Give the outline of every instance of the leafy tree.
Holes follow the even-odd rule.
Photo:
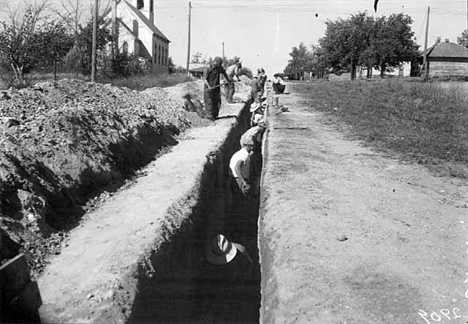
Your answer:
[[[327,69],[327,63],[325,55],[325,51],[320,46],[316,45],[312,45],[311,47],[310,54],[311,59],[310,64],[310,71],[308,72],[312,72],[313,76],[316,77],[323,77],[324,74]]]
[[[304,72],[311,70],[312,58],[306,46],[301,42],[298,47],[293,47],[291,52],[288,54],[292,57],[288,62],[288,64],[284,70],[284,73],[288,75],[293,76],[296,78],[302,77]]]
[[[0,22],[0,57],[3,62],[12,69],[16,80],[19,84],[24,84],[24,74],[36,65],[39,60],[39,55],[38,48],[41,48],[42,44],[38,43],[37,33],[38,27],[42,21],[43,17],[43,13],[46,7],[46,2],[38,4],[28,4],[24,10],[10,13],[9,22]]]
[[[468,29],[463,31],[460,37],[457,37],[457,42],[458,44],[463,46],[467,48],[468,48]]]
[[[174,63],[173,62],[172,57],[169,57],[168,62],[168,70],[169,74],[174,74],[172,73],[176,72],[176,67]]]
[[[356,68],[358,64],[362,64],[365,58],[364,53],[369,48],[370,40],[370,35],[373,25],[373,19],[365,13],[360,13],[356,15],[352,15],[348,20],[340,19],[333,21],[327,20],[326,25],[325,37],[319,40],[319,43],[324,50],[326,59],[329,65],[335,70],[339,70],[349,68],[351,69],[351,78],[355,80],[356,74]],[[368,52],[366,58],[371,56]]]
[[[77,48],[76,50],[82,53],[81,62],[83,73],[87,74],[91,74],[92,56],[93,25],[92,18],[86,25],[85,27],[80,26],[80,30],[79,34],[77,38]],[[98,24],[96,42],[96,48],[98,53],[104,51],[108,43],[112,40],[112,36],[109,30],[104,27],[104,21],[102,17],[99,17],[97,22]]]
[[[377,37],[372,44],[375,54],[374,66],[380,69],[382,75],[388,67],[395,67],[406,61],[411,61],[418,53],[418,45],[414,42],[413,37],[414,33],[411,29],[412,18],[410,16],[400,13],[391,15],[387,18],[383,17],[381,23],[377,29]]]
[[[191,63],[202,63],[202,57],[203,57],[202,53],[198,52],[192,55]]]
[[[365,13],[360,13],[345,20],[341,19],[334,21],[327,21],[326,26],[325,37],[319,40],[319,42],[324,51],[324,54],[327,64],[335,70],[346,68],[350,68],[352,79],[356,78],[356,67],[359,65],[364,65],[368,67],[368,72],[372,66],[380,69],[382,75],[388,68],[399,66],[402,62],[412,60],[417,54],[418,45],[413,40],[413,33],[410,26],[412,22],[411,16],[400,14],[393,14],[388,17],[382,17],[375,19],[369,16]]]
[[[74,43],[74,37],[68,31],[66,24],[62,21],[49,21],[32,37],[35,39],[34,43],[40,45],[36,48],[37,54],[40,60],[37,64],[39,66],[54,66],[54,80],[58,77],[56,76],[57,70],[57,64],[62,61],[65,56],[70,50]]]

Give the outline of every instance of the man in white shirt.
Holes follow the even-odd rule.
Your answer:
[[[250,153],[252,152],[254,144],[252,137],[245,137],[241,139],[241,149],[234,153],[230,160],[229,166],[234,179],[237,185],[237,189],[235,188],[236,186],[231,186],[234,196],[239,193],[239,189],[243,195],[247,195],[250,189],[249,179],[250,175]]]
[[[272,81],[273,91],[274,89],[275,94],[280,94],[284,93],[285,87],[285,83],[284,81],[279,74],[274,74]]]

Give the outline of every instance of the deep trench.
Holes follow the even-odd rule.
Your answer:
[[[130,317],[126,323],[258,323],[260,303],[260,271],[257,242],[257,223],[259,212],[258,194],[241,206],[234,204],[230,187],[229,160],[233,153],[240,148],[239,140],[241,135],[249,126],[249,111],[246,105],[224,144],[212,157],[211,163],[207,163],[202,176],[197,204],[193,210],[191,217],[184,222],[181,227],[166,244],[151,256],[151,263],[156,271],[150,275],[144,273],[148,268],[141,267],[138,279],[138,291],[133,304]],[[239,282],[232,281],[233,272],[221,266],[214,266],[209,264],[205,256],[205,246],[213,236],[220,233],[226,235],[229,240],[244,245],[254,261],[251,269],[246,275],[246,280]],[[257,171],[262,169],[262,152],[257,150],[255,154]],[[256,182],[260,184],[261,172],[257,172]]]

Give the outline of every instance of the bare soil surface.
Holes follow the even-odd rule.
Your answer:
[[[384,323],[412,324],[419,323],[468,323],[468,208],[468,180],[439,176],[423,166],[404,164],[394,155],[378,153],[365,147],[360,142],[350,140],[329,123],[329,118],[314,110],[292,87],[292,94],[280,96],[280,102],[290,109],[286,112],[270,110],[267,151],[263,177],[259,226],[262,279],[262,299],[261,322],[266,323],[339,323],[343,324]]]
[[[30,88],[0,92],[0,227],[2,240],[0,257],[2,264],[20,252],[25,252],[34,278],[42,269],[48,256],[60,253],[60,246],[68,231],[76,226],[84,214],[95,207],[119,187],[134,177],[139,169],[177,142],[177,136],[192,125],[191,116],[184,110],[182,105],[164,90],[159,88],[150,89],[141,93],[108,85],[96,84],[75,80],[62,80],[55,83],[51,82],[41,83]]]
[[[173,147],[170,152],[158,158],[140,171],[140,176],[131,183],[112,194],[97,208],[83,216],[80,225],[69,233],[69,239],[59,255],[53,257],[38,280],[43,303],[40,309],[41,318],[44,322],[73,323],[173,322],[181,322],[175,319],[197,320],[189,316],[196,310],[198,317],[218,318],[216,314],[199,314],[201,310],[211,310],[212,306],[208,304],[197,310],[191,308],[194,302],[191,297],[194,289],[191,284],[194,274],[194,268],[201,269],[206,262],[204,254],[197,250],[195,256],[193,245],[203,246],[206,238],[212,236],[208,228],[201,228],[200,238],[190,234],[195,222],[191,217],[192,213],[203,206],[201,192],[218,189],[200,187],[201,176],[212,161],[236,123],[243,104],[222,105],[219,119],[206,126],[191,128],[181,134],[179,143]],[[206,205],[212,205],[214,215],[221,208],[216,201],[207,201]],[[177,255],[166,252],[171,243],[177,245],[173,249]],[[259,309],[251,301],[254,315]],[[230,303],[221,303],[225,307],[229,307]],[[243,295],[241,288],[237,294]]]
[[[34,279],[43,270],[49,256],[60,254],[69,232],[79,224],[86,213],[95,209],[112,196],[122,186],[128,186],[141,174],[140,169],[159,156],[163,155],[186,136],[185,131],[190,128],[207,127],[212,122],[201,118],[194,112],[187,111],[183,97],[187,93],[196,94],[199,98],[203,88],[202,80],[180,84],[169,88],[152,88],[139,92],[103,84],[64,79],[57,82],[39,83],[33,87],[20,90],[11,89],[0,92],[0,260],[2,264],[20,253],[25,253]],[[239,83],[238,90],[243,87]]]

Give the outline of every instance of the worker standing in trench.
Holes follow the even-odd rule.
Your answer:
[[[250,156],[254,146],[254,142],[252,138],[245,137],[240,140],[241,147],[238,151],[234,153],[230,160],[229,166],[231,175],[229,183],[230,189],[232,196],[232,202],[229,215],[226,224],[230,230],[231,236],[242,235],[246,229],[246,223],[249,217],[250,180],[250,171],[251,167]]]
[[[257,70],[258,74],[259,94],[260,99],[263,96],[265,88],[266,80],[267,82],[267,77],[264,69],[262,68],[260,68]]]
[[[204,101],[207,118],[213,121],[217,119],[219,111],[221,105],[220,76],[223,75],[226,80],[230,80],[226,72],[226,71],[222,65],[223,61],[220,57],[215,57],[214,61],[210,67],[206,72],[204,80]]]
[[[226,73],[227,73],[229,79],[227,80],[228,82],[225,86],[226,95],[226,99],[228,103],[234,103],[233,98],[233,96],[235,92],[235,87],[234,78],[237,78],[238,83],[239,82],[241,81],[239,77],[242,66],[241,62],[237,62],[237,63],[231,65],[226,69]]]

